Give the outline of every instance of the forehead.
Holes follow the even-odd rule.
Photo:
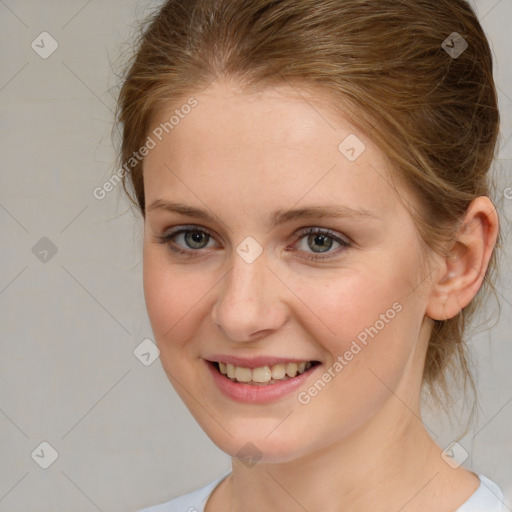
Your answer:
[[[291,86],[281,86],[247,94],[228,82],[216,81],[207,89],[193,96],[196,106],[181,113],[179,122],[170,128],[168,121],[180,106],[177,102],[159,112],[153,123],[150,135],[159,127],[167,126],[144,162],[144,179],[146,203],[168,196],[177,199],[176,195],[192,197],[190,188],[205,201],[219,200],[219,193],[231,203],[250,200],[252,207],[258,205],[262,208],[290,207],[299,201],[306,203],[336,202],[344,206],[382,212],[396,210],[398,200],[391,185],[389,164],[385,156],[364,133],[360,133],[349,122],[334,111],[325,100]]]

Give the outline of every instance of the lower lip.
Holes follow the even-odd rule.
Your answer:
[[[301,374],[293,378],[284,381],[266,385],[253,385],[235,382],[220,373],[212,362],[206,362],[215,383],[221,392],[226,396],[234,400],[247,403],[264,403],[276,401],[285,396],[290,394],[302,385],[322,365],[317,365]]]

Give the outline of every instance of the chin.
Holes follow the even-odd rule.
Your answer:
[[[207,424],[199,421],[200,425],[208,436],[217,447],[228,455],[250,462],[271,463],[286,463],[297,459],[309,453],[308,442],[312,437],[305,432],[303,436],[290,424],[280,432],[273,430],[280,423],[272,418],[272,428],[268,428],[269,420],[268,418],[260,422],[254,420],[236,421],[237,425],[223,424],[224,430],[217,425]],[[294,431],[294,435],[290,435],[290,429]]]

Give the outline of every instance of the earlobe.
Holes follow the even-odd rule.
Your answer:
[[[478,196],[470,205],[466,213],[461,226],[457,233],[452,247],[448,255],[444,258],[442,268],[438,280],[434,285],[427,309],[427,316],[435,320],[445,320],[455,317],[463,308],[467,306],[476,295],[482,284],[497,240],[499,225],[497,213],[490,199],[485,196]]]

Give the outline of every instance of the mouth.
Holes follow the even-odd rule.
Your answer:
[[[270,386],[292,380],[310,371],[321,363],[318,361],[294,361],[251,368],[236,365],[220,361],[209,361],[210,365],[221,375],[233,382],[253,386]]]

